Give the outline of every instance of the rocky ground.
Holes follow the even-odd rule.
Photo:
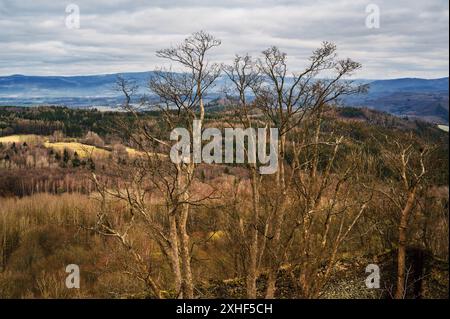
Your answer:
[[[396,260],[396,252],[392,251],[381,255],[342,260],[337,263],[334,271],[319,297],[326,299],[384,299],[392,297],[395,288]],[[419,249],[409,249],[407,263],[407,293],[406,298],[448,298],[449,286],[448,261],[438,259]],[[245,298],[245,278],[238,278],[221,281],[213,281],[201,286],[198,291],[200,298]],[[288,269],[283,269],[278,273],[276,298],[298,298],[294,282],[296,276],[292,277],[292,271]],[[370,264],[376,264],[380,271],[380,288],[368,289],[365,283],[367,276],[371,273],[366,273],[366,266]],[[258,290],[258,297],[262,298],[266,284],[266,279],[264,274],[259,277],[257,284]]]

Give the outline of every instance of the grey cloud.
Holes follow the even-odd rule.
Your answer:
[[[249,53],[255,56],[262,50],[270,45],[277,45],[289,54],[289,61],[294,69],[300,69],[311,51],[324,40],[336,42],[341,56],[348,56],[363,63],[363,69],[356,76],[363,78],[377,78],[407,76],[432,77],[448,76],[448,2],[443,0],[419,1],[404,1],[372,0],[354,1],[345,0],[329,1],[261,0],[239,1],[210,1],[202,0],[180,1],[173,0],[165,1],[135,1],[121,0],[109,1],[73,0],[81,9],[81,30],[69,30],[64,25],[66,1],[0,0],[0,74],[5,75],[14,73],[31,74],[77,74],[150,70],[163,63],[153,54],[156,50],[178,42],[190,33],[201,29],[209,31],[222,39],[222,46],[213,52],[212,59],[218,62],[229,62],[235,53]],[[369,29],[365,27],[366,5],[372,2],[380,6],[381,14],[381,29]]]

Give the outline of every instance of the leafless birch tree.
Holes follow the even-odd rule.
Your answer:
[[[318,147],[318,140],[322,118],[321,116],[324,106],[332,103],[342,96],[360,92],[364,89],[346,78],[362,66],[350,59],[338,59],[335,45],[325,41],[320,48],[314,51],[310,59],[308,67],[300,73],[290,73],[287,64],[287,55],[274,46],[263,52],[263,56],[258,63],[260,72],[265,82],[256,98],[256,103],[270,121],[271,125],[278,128],[280,137],[279,141],[278,168],[276,175],[276,187],[279,191],[277,195],[276,204],[273,209],[271,221],[269,246],[272,256],[269,270],[266,297],[273,298],[275,291],[276,275],[282,259],[281,236],[288,198],[288,188],[291,181],[287,180],[287,174],[285,165],[287,142],[287,134],[293,129],[300,126],[306,114],[316,114],[316,129],[314,147]],[[312,159],[311,178],[316,174],[314,161],[317,161],[317,150]]]

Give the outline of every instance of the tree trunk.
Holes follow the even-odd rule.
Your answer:
[[[396,288],[395,299],[403,299],[406,294],[405,280],[406,282],[406,249],[407,237],[408,221],[414,205],[416,192],[416,187],[414,187],[410,190],[406,204],[402,211],[401,216],[399,227],[398,253],[397,258],[397,284]]]
[[[281,242],[281,231],[284,214],[284,205],[286,200],[287,194],[285,182],[284,162],[285,148],[285,144],[286,136],[282,135],[279,143],[279,153],[277,177],[276,181],[277,185],[277,189],[281,192],[278,195],[278,207],[276,208],[273,225],[273,237],[271,241],[270,249],[273,256],[271,256],[271,263],[268,274],[266,294],[265,299],[273,299],[275,295],[277,274],[280,263],[280,258],[279,253]]]
[[[247,278],[247,297],[251,299],[255,299],[257,295],[256,281],[258,274],[257,270],[258,258],[258,229],[257,229],[259,221],[259,191],[258,178],[255,166],[252,171],[252,178],[251,182],[252,186],[253,208],[253,215],[251,228],[250,232],[251,236],[251,240],[249,249],[250,251],[248,271]]]
[[[175,290],[176,290],[178,298],[183,298],[182,285],[182,278],[180,266],[179,250],[178,237],[176,221],[175,215],[170,215],[169,218],[170,228],[170,232],[169,234],[171,243],[170,244],[170,258],[172,270],[174,277]]]
[[[189,236],[187,232],[187,221],[189,213],[189,204],[183,204],[181,213],[180,215],[178,228],[180,236],[180,242],[182,266],[182,278],[183,298],[193,299],[193,285],[191,268],[190,259]]]

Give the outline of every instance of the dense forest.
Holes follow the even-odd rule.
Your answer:
[[[64,107],[34,107],[30,108],[18,107],[2,107],[0,110],[0,136],[5,136],[15,134],[28,134],[51,135],[56,131],[61,131],[66,137],[81,137],[88,131],[92,131],[104,136],[112,133],[112,125],[115,118],[121,117],[121,113],[105,112],[100,112],[95,109],[91,110],[75,109]],[[127,117],[131,120],[133,118]]]

